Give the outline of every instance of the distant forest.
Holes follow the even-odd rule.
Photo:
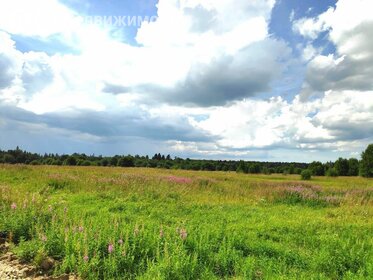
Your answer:
[[[145,167],[152,168],[176,169],[193,170],[218,171],[231,171],[255,174],[270,174],[274,173],[287,174],[300,174],[303,170],[307,169],[311,171],[312,175],[319,176],[358,176],[360,163],[358,159],[354,158],[347,159],[341,158],[334,162],[323,163],[316,161],[309,163],[285,162],[270,162],[223,160],[208,160],[173,158],[169,155],[162,155],[159,153],[151,157],[147,156],[116,155],[111,157],[81,154],[75,153],[71,155],[47,154],[42,155],[35,153],[24,151],[18,147],[14,150],[4,151],[0,150],[0,163],[13,164],[48,165],[83,166]]]

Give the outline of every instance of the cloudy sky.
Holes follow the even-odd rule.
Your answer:
[[[373,141],[373,2],[369,0],[159,0],[0,0],[0,149],[20,148],[35,152],[81,153],[110,155],[117,154],[152,154],[159,152],[176,156],[199,158],[260,160],[269,161],[292,161],[333,160],[339,157],[358,157],[367,144]]]

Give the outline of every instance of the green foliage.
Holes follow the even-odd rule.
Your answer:
[[[370,144],[362,154],[362,158],[360,164],[360,172],[361,176],[365,177],[369,177],[369,178],[373,177],[373,144]]]
[[[303,170],[301,173],[301,179],[304,180],[311,180],[312,174],[312,172],[310,170],[306,169],[307,170]]]
[[[249,165],[249,173],[253,174],[257,174],[260,173],[260,165],[257,163],[253,163]]]
[[[40,250],[42,246],[42,244],[39,240],[35,239],[26,241],[22,239],[18,245],[15,249],[15,252],[17,256],[21,261],[25,262],[32,263]]]
[[[359,162],[358,160],[354,158],[350,158],[348,161],[349,170],[348,172],[348,176],[358,176],[359,174]]]
[[[125,167],[131,167],[135,166],[134,163],[134,158],[131,156],[124,156],[126,157],[121,157],[118,161],[118,166]]]
[[[16,150],[0,151],[0,163],[17,164],[44,165],[89,166],[96,166],[143,167],[169,169],[197,170],[210,171],[236,171],[246,173],[258,174],[266,170],[270,173],[300,174],[301,170],[307,168],[308,164],[304,163],[268,162],[239,161],[229,160],[197,160],[177,158],[173,158],[169,155],[156,154],[151,158],[148,156],[130,156],[132,155],[124,156],[116,155],[112,157],[105,157],[92,155],[80,154],[75,153],[71,155],[48,154],[40,155],[26,152],[17,148]]]
[[[308,169],[311,171],[312,175],[317,176],[323,176],[325,175],[325,171],[324,167],[322,163],[317,161],[313,161],[309,166]]]
[[[326,173],[327,176],[332,177],[338,177],[338,173],[335,168],[329,168],[327,172]]]
[[[14,250],[22,260],[40,266],[47,258],[55,259],[54,274],[74,273],[84,279],[371,279],[373,274],[371,262],[373,255],[371,236],[373,222],[369,219],[372,209],[373,193],[369,188],[371,180],[362,178],[338,178],[316,177],[312,182],[303,182],[293,175],[278,175],[240,174],[233,172],[217,172],[150,169],[143,168],[65,167],[31,167],[3,165],[0,169],[0,235],[14,241]]]
[[[70,156],[64,161],[64,165],[74,166],[77,165],[77,161],[75,157],[74,156]]]
[[[244,161],[240,161],[239,163],[236,171],[239,173],[246,173],[247,175],[248,171],[248,167],[247,165]]]
[[[346,159],[340,158],[335,162],[334,167],[337,172],[339,176],[347,176],[349,172],[349,161]]]

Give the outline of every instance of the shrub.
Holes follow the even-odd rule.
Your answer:
[[[74,158],[76,157],[70,156],[64,161],[64,165],[73,166],[77,165],[77,160]]]
[[[338,173],[335,168],[331,168],[327,171],[326,175],[330,177],[337,177],[338,175]]]
[[[33,240],[25,241],[22,238],[19,244],[15,249],[15,254],[19,257],[21,261],[31,263],[34,259],[38,252],[41,245],[39,241],[37,240]]]
[[[306,169],[307,170],[303,170],[301,173],[301,179],[304,180],[310,180],[311,178],[311,174],[312,174],[310,170]]]
[[[134,158],[131,156],[124,156],[126,157],[121,157],[118,162],[117,165],[121,167],[133,167],[134,165]]]

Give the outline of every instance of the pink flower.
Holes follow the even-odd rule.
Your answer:
[[[187,237],[187,233],[186,228],[185,230],[184,228],[180,230],[180,235],[181,239],[185,240]]]
[[[193,180],[189,178],[173,176],[170,176],[166,177],[167,181],[174,183],[184,184],[188,184],[193,182]]]
[[[110,254],[114,251],[114,247],[113,244],[109,244],[108,247],[108,253]]]
[[[16,202],[15,204],[14,202],[11,204],[11,208],[12,210],[16,210],[17,208]]]
[[[85,255],[83,259],[85,261],[83,262],[88,262],[89,258],[88,255]]]
[[[83,226],[79,226],[78,230],[80,231],[78,232],[83,232],[84,229]]]

